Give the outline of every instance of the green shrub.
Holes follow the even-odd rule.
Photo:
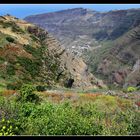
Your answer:
[[[15,75],[15,69],[13,65],[8,65],[6,71],[7,69],[7,75]]]
[[[130,123],[130,128],[129,128],[131,133],[129,134],[134,135],[140,135],[140,112],[137,112],[135,115],[134,119],[133,117],[133,123]]]
[[[135,87],[128,87],[127,90],[127,92],[133,92],[137,90],[137,88]]]
[[[14,43],[15,39],[11,37],[6,37],[6,40],[9,42]]]
[[[14,98],[9,99],[3,96],[0,96],[0,119],[5,118],[7,120],[17,120],[18,119],[20,104],[17,102],[15,102]]]
[[[48,85],[37,85],[36,88],[36,90],[40,92],[41,90],[42,92],[47,90],[48,88],[49,90],[53,88],[52,87]]]
[[[102,128],[100,124],[98,124],[92,120],[90,120],[90,119],[80,115],[72,106],[69,102],[63,102],[65,103],[55,105],[55,104],[48,102],[46,102],[38,106],[35,106],[30,104],[28,108],[27,104],[24,108],[25,108],[25,111],[22,110],[22,112],[25,112],[26,110],[26,118],[27,116],[26,122],[26,126],[25,124],[23,135],[30,135],[28,134],[37,135],[92,135],[90,134],[96,135],[101,134],[101,132]]]
[[[11,83],[7,84],[7,89],[12,90],[19,90],[21,88],[22,84],[22,82],[14,82],[16,83]]]
[[[10,83],[8,84],[7,85],[7,89],[10,90],[16,90],[16,88],[17,88],[15,84]]]
[[[19,113],[20,104],[18,104],[18,103],[13,100],[15,99],[10,98],[12,99],[8,99],[2,96],[0,96],[0,136],[5,135],[3,136],[10,135],[19,135],[19,131],[20,125],[18,120],[20,112]]]
[[[30,73],[33,78],[35,78],[39,73],[41,64],[39,60],[34,60],[24,57],[18,57],[17,60],[18,58],[18,63],[25,68],[26,71]]]
[[[26,51],[31,54],[35,57],[40,58],[42,57],[42,47],[38,48],[35,48],[27,44],[28,45],[25,45],[23,46]]]
[[[3,27],[4,28],[8,28],[12,26],[13,24],[13,22],[4,22],[2,23]]]
[[[24,33],[24,32],[20,27],[15,24],[15,26],[12,26],[12,31],[15,32]]]
[[[36,90],[40,92],[40,91],[44,92],[42,91],[46,91],[46,86],[38,85],[37,87],[36,85]]]
[[[30,35],[30,36],[33,40],[34,41],[38,41],[38,38],[34,35]]]
[[[137,86],[137,90],[140,91],[140,86]]]
[[[23,101],[24,102],[33,102],[37,103],[39,101],[39,97],[37,95],[32,92],[36,90],[37,89],[33,86],[28,84],[25,84],[21,87],[20,92],[20,96],[19,100]]]
[[[125,88],[124,88],[121,90],[125,93],[127,93],[127,89]]]
[[[3,22],[2,24],[4,29],[5,28],[10,28],[8,27],[12,28],[13,33],[14,32],[17,32],[24,33],[23,29],[21,29],[15,22],[9,21],[11,22]]]
[[[6,60],[2,57],[0,57],[0,62],[4,62]]]

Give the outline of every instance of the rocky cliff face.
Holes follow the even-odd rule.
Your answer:
[[[72,54],[69,53],[65,48],[61,46],[57,40],[53,37],[49,35],[46,40],[46,43],[50,52],[53,52],[53,55],[59,57],[59,61],[61,62],[61,68],[62,66],[65,73],[66,71],[69,75],[69,79],[70,78],[74,79],[74,83],[73,86],[76,87],[91,88],[95,87],[101,86],[101,87],[105,86],[101,80],[99,80],[92,75],[89,71],[87,66],[83,61],[81,58],[77,57]]]
[[[105,85],[93,76],[88,70],[87,66],[81,59],[77,58],[73,55],[66,51],[64,47],[62,47],[58,41],[46,31],[32,24],[28,23],[24,21],[8,15],[6,16],[1,16],[0,19],[0,74],[0,78],[4,79],[8,82],[22,82],[45,83],[53,85],[60,84],[58,85],[64,86],[65,82],[70,79],[74,79],[73,87],[82,87],[86,88],[91,87],[97,87]]]

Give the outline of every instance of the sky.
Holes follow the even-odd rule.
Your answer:
[[[24,19],[23,18],[30,15],[32,15],[44,13],[53,12],[62,10],[66,9],[79,8],[85,8],[92,9],[97,11],[104,12],[112,10],[130,9],[133,8],[140,8],[140,4],[0,4],[0,15],[4,15],[9,14],[16,17]]]

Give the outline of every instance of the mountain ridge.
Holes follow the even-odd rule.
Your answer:
[[[47,13],[43,14],[43,18],[41,15],[27,17],[23,19],[38,25],[46,29],[56,37],[60,42],[66,46],[66,50],[70,48],[74,53],[74,49],[72,49],[72,45],[76,47],[80,46],[85,48],[85,50],[88,49],[87,45],[89,45],[89,48],[91,48],[95,46],[98,46],[100,41],[105,40],[113,40],[124,34],[126,32],[132,28],[137,26],[139,23],[139,17],[140,9],[120,10],[115,11],[111,11],[103,13],[95,11],[93,13],[87,12],[87,9],[80,8],[76,13],[74,9],[68,10],[62,10],[62,13],[56,12]],[[80,56],[82,53],[80,49],[78,49],[79,53]],[[80,39],[80,36],[83,36],[84,39]],[[87,39],[88,37],[88,41],[83,41]],[[89,42],[89,44],[86,43]],[[79,14],[82,13],[84,14]],[[95,39],[96,41],[93,40]]]
[[[133,82],[130,82],[128,76],[133,70],[132,70],[134,66],[138,60],[137,56],[140,55],[138,48],[138,41],[132,39],[125,34],[133,34],[131,30],[139,31],[140,19],[140,8],[135,8],[133,9],[121,10],[117,10],[105,12],[101,13],[102,12],[97,12],[89,13],[84,11],[87,11],[83,9],[79,9],[79,15],[77,12],[63,11],[63,14],[57,14],[57,12],[54,13],[54,16],[49,17],[47,13],[43,18],[41,16],[31,17],[27,17],[24,19],[38,25],[47,30],[51,33],[60,41],[62,45],[66,46],[66,49],[76,55],[83,58],[83,59],[87,64],[90,68],[93,75],[99,75],[100,78],[104,80],[109,84],[113,83],[118,86],[134,85],[135,87],[140,81],[134,75]],[[111,55],[113,51],[118,53]],[[38,20],[38,18],[42,18],[42,21]],[[127,64],[129,68],[125,68]],[[65,16],[62,15],[66,12]],[[138,51],[132,51],[136,49]],[[138,55],[134,54],[138,52]],[[97,58],[99,54],[100,58]],[[80,12],[83,13],[85,14],[80,14]]]

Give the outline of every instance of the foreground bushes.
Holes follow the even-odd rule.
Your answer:
[[[66,100],[60,103],[56,103],[50,102],[46,99],[39,104],[37,104],[31,100],[29,94],[33,95],[34,88],[30,85],[24,85],[21,89],[21,95],[25,101],[20,100],[17,102],[14,100],[16,99],[11,97],[10,99],[0,96],[0,110],[1,116],[7,120],[12,120],[13,124],[13,128],[18,127],[18,131],[13,131],[12,135],[127,135],[140,134],[139,128],[140,124],[139,119],[140,114],[134,110],[130,102],[126,101],[127,100],[119,99],[119,100],[114,97],[108,96],[98,96],[94,101],[86,100],[86,96],[84,99],[85,101],[80,102],[80,98],[75,104],[71,102]],[[4,125],[0,121],[0,128],[3,128]],[[10,135],[9,130],[6,134]],[[4,133],[0,130],[0,133]],[[122,102],[119,104],[117,103]]]

